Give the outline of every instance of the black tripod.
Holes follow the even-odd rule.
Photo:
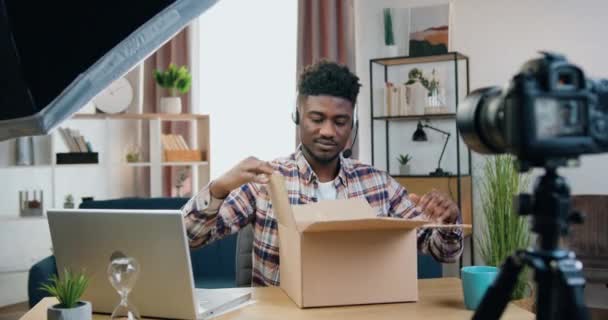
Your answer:
[[[571,212],[570,191],[564,179],[557,174],[555,167],[548,167],[544,176],[539,177],[534,192],[534,198],[529,194],[520,194],[518,203],[520,215],[531,215],[532,230],[539,235],[540,247],[536,250],[521,250],[506,259],[496,280],[488,290],[475,313],[473,319],[486,320],[499,318],[502,314],[510,299],[519,274],[526,264],[534,270],[534,277],[537,284],[536,306],[537,320],[569,319],[586,320],[591,318],[584,303],[584,297],[583,293],[585,282],[582,272],[582,263],[576,259],[575,253],[558,248],[559,237],[568,233],[569,223],[582,223],[582,215],[578,212]]]

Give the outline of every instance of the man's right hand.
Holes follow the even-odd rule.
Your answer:
[[[233,190],[244,184],[251,182],[262,183],[268,183],[269,177],[273,172],[273,168],[268,162],[260,160],[254,157],[248,157],[240,162],[227,172],[217,179],[212,182],[209,189],[212,196],[218,199],[223,199]]]

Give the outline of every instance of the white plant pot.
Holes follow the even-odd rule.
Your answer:
[[[395,57],[399,56],[399,49],[398,45],[385,45],[385,53],[386,57]]]
[[[47,310],[47,320],[92,320],[92,307],[90,302],[86,301],[79,301],[76,307],[67,309],[65,308],[57,308],[58,305],[51,306]]]
[[[158,110],[162,113],[171,114],[180,114],[182,110],[181,97],[161,97],[160,100],[160,110]]]
[[[400,163],[399,170],[400,175],[409,175],[410,173],[410,166],[409,164],[401,165]]]

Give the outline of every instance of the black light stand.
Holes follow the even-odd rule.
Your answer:
[[[449,176],[450,172],[443,171],[441,168],[441,161],[443,156],[450,137],[451,133],[442,130],[432,126],[418,122],[417,127],[412,137],[412,141],[427,141],[428,139],[425,132],[424,132],[423,128],[427,128],[441,133],[446,136],[445,142],[440,156],[438,161],[438,165],[435,171],[429,173],[430,176]]]

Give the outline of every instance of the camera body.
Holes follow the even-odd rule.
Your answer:
[[[517,157],[523,171],[530,167],[559,166],[583,154],[599,153],[608,151],[608,80],[593,81],[587,80],[582,70],[569,62],[561,55],[544,52],[542,57],[528,61],[514,77],[504,91],[497,87],[482,88],[474,91],[460,104],[457,116],[457,124],[465,142],[476,152],[488,154],[512,153]]]

